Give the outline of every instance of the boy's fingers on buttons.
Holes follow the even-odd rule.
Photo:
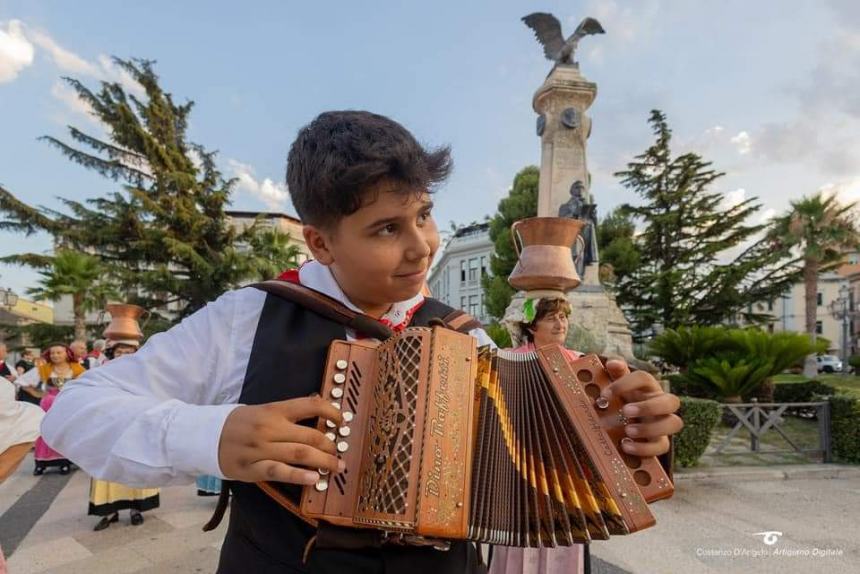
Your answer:
[[[292,466],[303,467],[310,469],[326,469],[333,472],[339,472],[340,459],[333,455],[307,445],[299,443],[274,443],[269,450],[267,458],[285,463]]]
[[[282,434],[273,442],[294,443],[301,443],[333,455],[337,453],[335,443],[326,438],[325,434],[317,429],[295,424],[289,424],[289,427],[285,428]]]
[[[601,394],[604,398],[609,399],[613,396],[624,396],[630,393],[639,392],[644,392],[663,393],[662,389],[654,377],[643,371],[636,371],[627,374],[609,384],[602,390]]]
[[[606,362],[606,369],[611,379],[615,380],[631,372],[626,361],[618,359],[611,359]]]
[[[621,440],[621,448],[626,453],[641,457],[646,457],[657,456],[668,452],[670,444],[668,437],[664,436],[653,440],[636,441],[626,438]]]
[[[262,460],[252,464],[249,470],[252,476],[252,481],[271,481],[302,485],[313,485],[319,478],[319,472],[294,467],[275,460]]]
[[[680,429],[682,425],[680,418],[674,415],[667,415],[639,423],[626,425],[625,431],[628,436],[636,438],[656,438],[677,433]]]
[[[622,409],[624,414],[629,417],[663,416],[675,413],[678,409],[680,405],[678,397],[672,394],[664,393],[656,393],[640,402],[628,403]]]
[[[333,421],[340,425],[342,424],[342,416],[340,410],[334,407],[331,402],[326,400],[321,397],[307,397],[283,401],[279,404],[284,409],[284,414],[289,420],[295,422],[320,417]]]

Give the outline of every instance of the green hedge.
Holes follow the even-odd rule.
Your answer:
[[[774,390],[774,402],[812,402],[816,400],[821,396],[830,396],[835,394],[835,388],[825,383],[814,379],[803,382],[795,383],[776,383]]]
[[[680,396],[681,406],[678,414],[684,420],[684,428],[675,436],[674,443],[675,448],[674,455],[675,462],[683,467],[695,466],[709,444],[712,432],[720,418],[720,408],[718,402],[711,400]]]
[[[860,402],[854,397],[842,395],[835,395],[828,398],[831,406],[831,432],[832,448],[834,456],[838,462],[860,463]]]

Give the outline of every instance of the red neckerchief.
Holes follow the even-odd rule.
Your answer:
[[[424,300],[422,301],[406,312],[405,319],[397,325],[392,324],[392,322],[384,317],[377,320],[391,329],[395,333],[399,333],[406,329],[409,325],[415,312],[423,306]],[[278,276],[277,279],[297,284],[301,284],[299,276],[299,269],[288,269]],[[369,338],[366,334],[356,332],[356,338]]]

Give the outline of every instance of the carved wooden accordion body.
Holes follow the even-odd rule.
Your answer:
[[[319,427],[333,441],[346,464],[344,473],[322,475],[318,484],[302,489],[301,514],[342,526],[379,529],[408,536],[438,539],[466,539],[513,546],[557,546],[633,532],[655,524],[647,502],[672,496],[673,486],[655,458],[643,459],[620,453],[617,447],[625,422],[618,399],[594,407],[601,387],[610,381],[596,355],[570,362],[563,348],[550,345],[530,354],[476,348],[475,338],[451,330],[438,328],[410,328],[382,343],[336,341],[330,348],[322,394],[343,410],[345,422],[340,429],[330,421],[320,421]]]

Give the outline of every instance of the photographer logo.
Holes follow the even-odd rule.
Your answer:
[[[753,536],[763,536],[763,543],[766,545],[771,546],[777,543],[780,536],[783,536],[783,533],[778,531],[762,531],[764,532],[752,533]]]

